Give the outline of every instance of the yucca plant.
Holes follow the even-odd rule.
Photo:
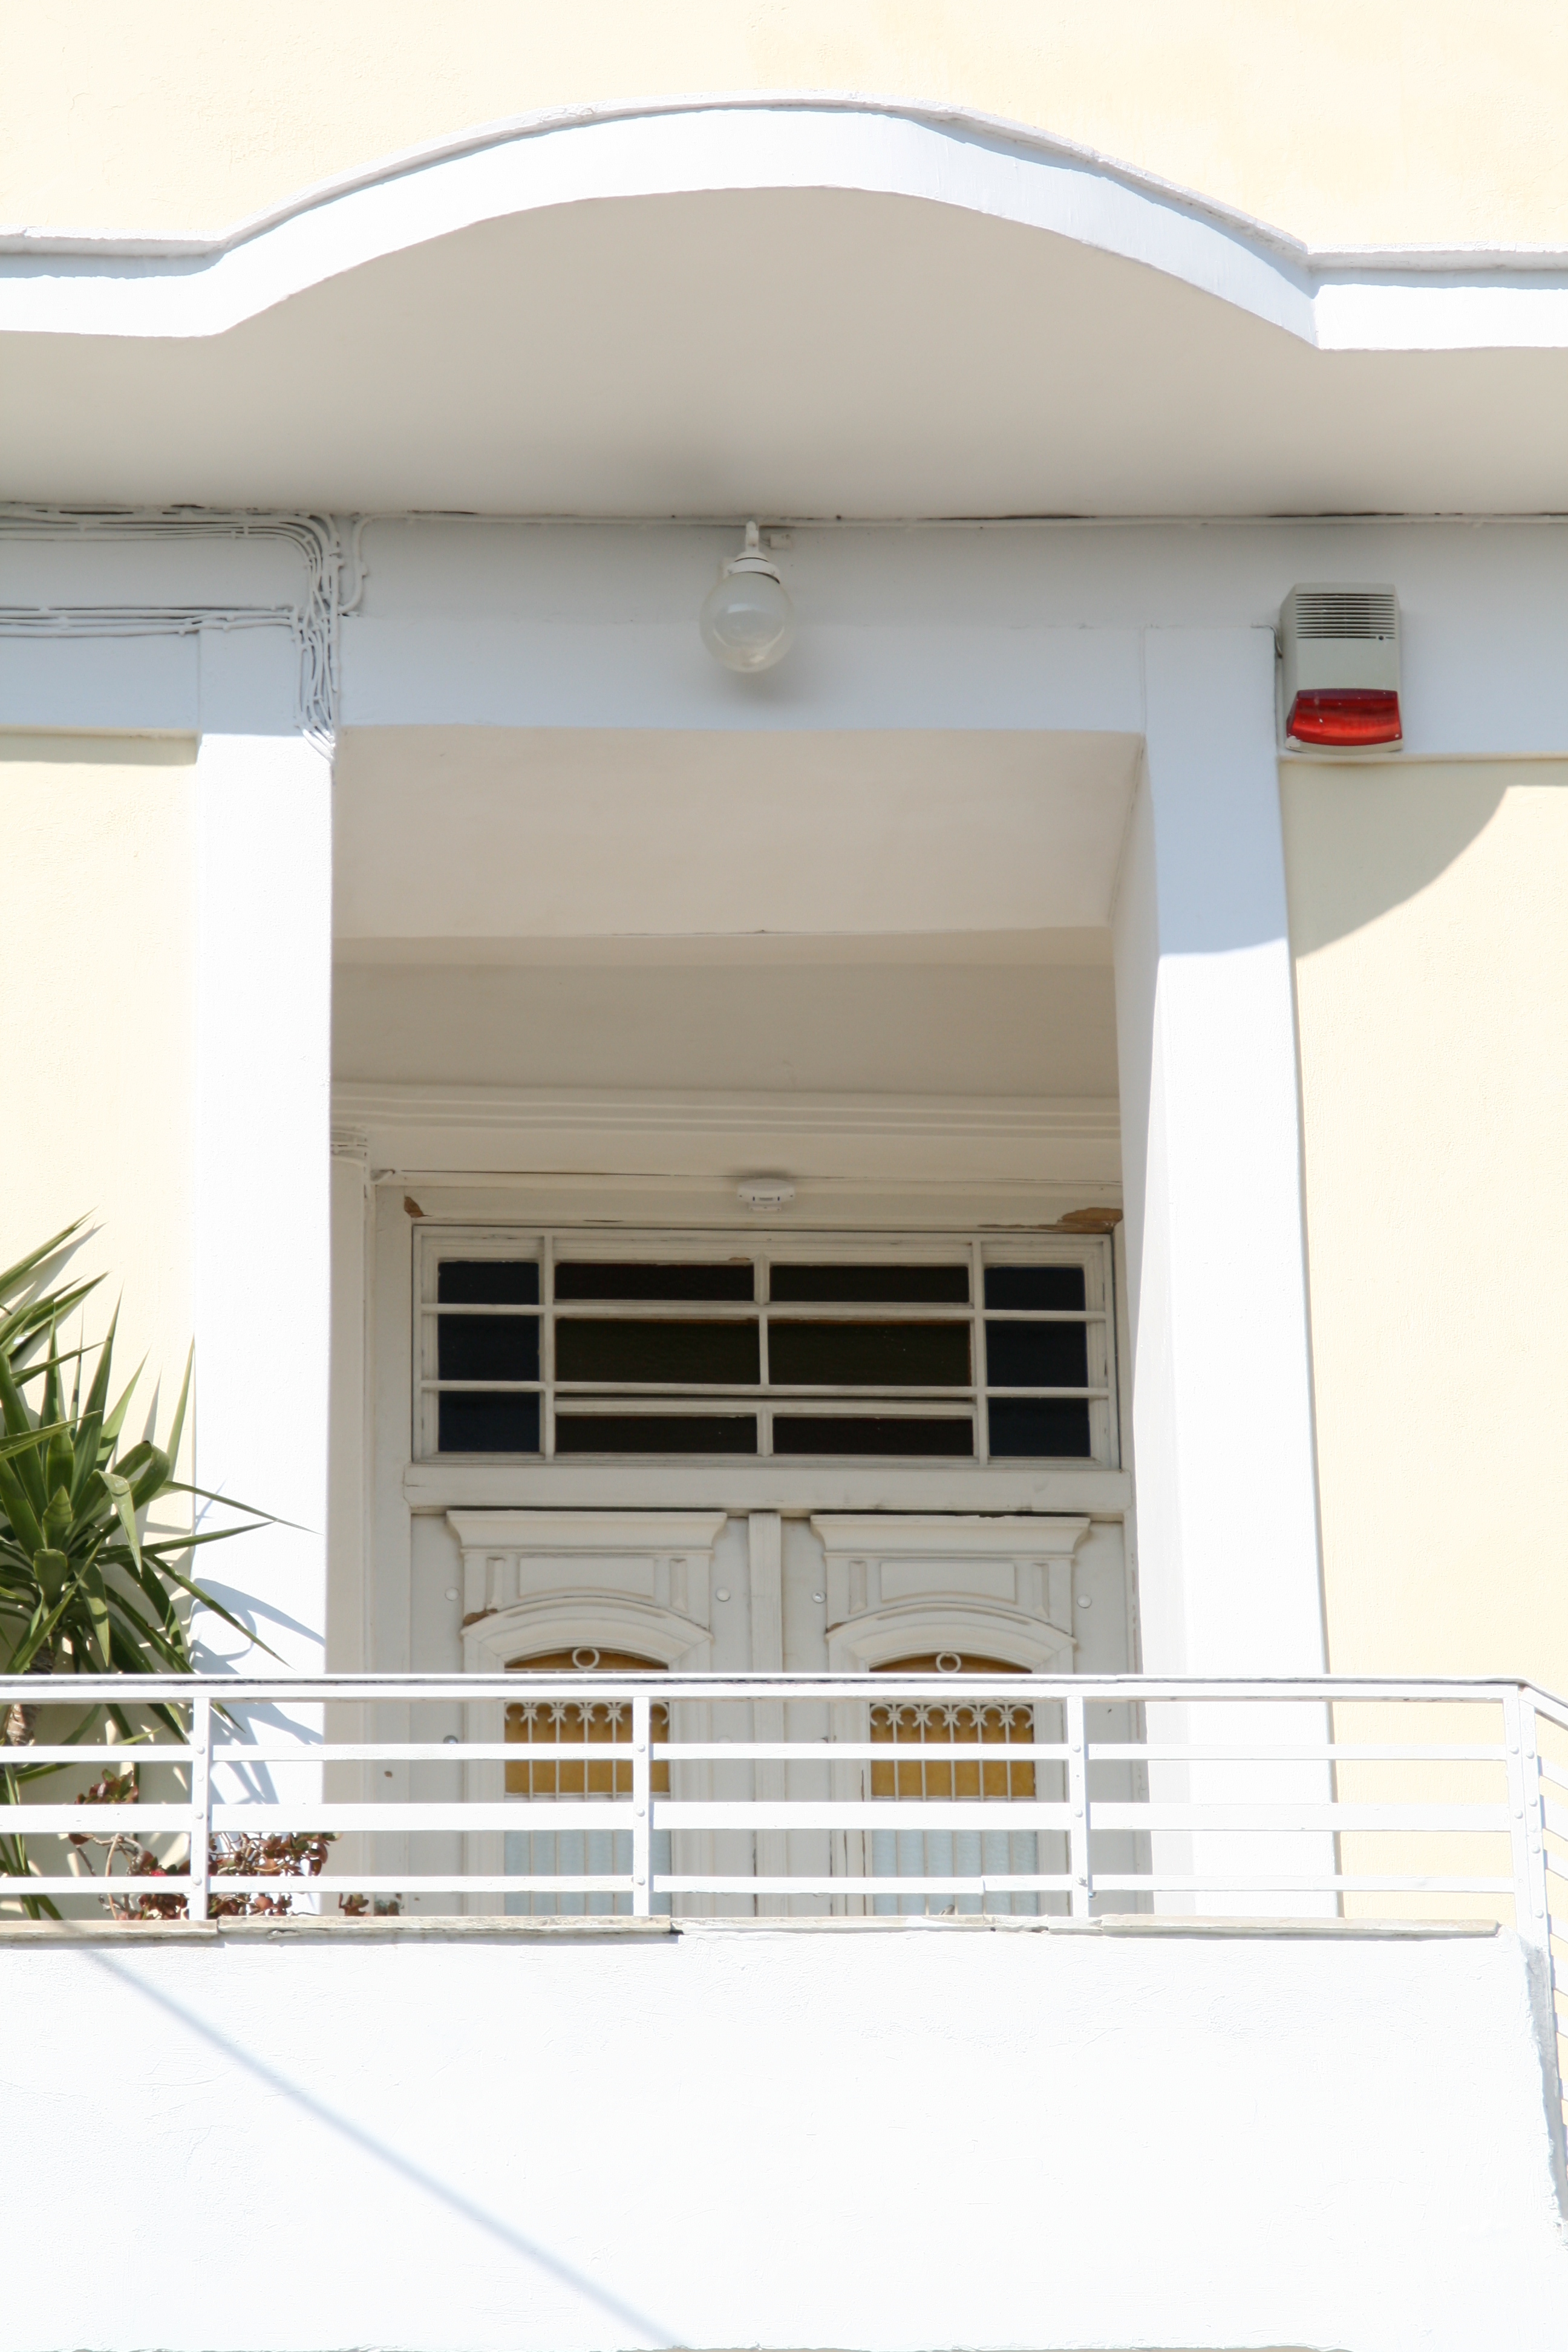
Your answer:
[[[228,1503],[174,1476],[192,1378],[190,1358],[165,1444],[143,1439],[120,1452],[121,1432],[141,1370],[110,1402],[115,1318],[97,1346],[61,1350],[60,1318],[81,1304],[94,1283],[42,1287],[47,1268],[81,1227],[78,1220],[0,1276],[0,1671],[63,1679],[76,1674],[142,1675],[195,1671],[184,1601],[198,1603],[243,1633],[248,1633],[216,1596],[176,1566],[195,1547],[248,1531],[269,1516],[239,1503],[240,1525],[149,1538],[145,1515],[162,1497],[180,1494]],[[33,1743],[42,1693],[37,1703],[13,1702],[0,1735],[0,1803],[16,1803],[19,1783],[63,1767],[24,1767],[8,1754]],[[107,1716],[128,1741],[145,1738],[126,1711],[135,1701],[128,1691],[126,1704],[93,1704],[83,1710],[58,1744],[82,1742]],[[0,1839],[0,1876],[27,1876],[30,1868],[23,1840],[15,1835]],[[175,1708],[154,1704],[143,1711],[179,1738],[185,1729]],[[98,1358],[84,1402],[80,1391],[83,1359]],[[69,1704],[63,1689],[48,1693],[48,1705]],[[66,1367],[72,1367],[70,1402],[66,1402]],[[39,1382],[36,1406],[23,1392]]]

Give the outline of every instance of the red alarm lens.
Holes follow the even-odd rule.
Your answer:
[[[1303,743],[1338,748],[1359,748],[1400,742],[1402,731],[1398,693],[1388,689],[1356,689],[1298,692],[1286,722],[1286,733],[1290,740]]]

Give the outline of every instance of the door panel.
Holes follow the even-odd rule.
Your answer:
[[[451,1516],[465,1558],[465,1597],[479,1607],[465,1635],[469,1664],[484,1667],[592,1644],[610,1662],[634,1654],[654,1664],[737,1672],[926,1671],[940,1655],[1020,1675],[1128,1671],[1133,1659],[1122,1526],[1059,1516],[921,1514],[721,1515],[467,1512]],[[1057,1835],[1012,1832],[999,1817],[995,1827],[963,1832],[704,1830],[678,1832],[658,1867],[744,1879],[1011,1875],[1064,1869]],[[674,1766],[670,1794],[694,1800],[865,1798],[892,1791],[889,1768],[858,1759],[779,1764],[721,1759]],[[675,1739],[873,1739],[875,1709],[867,1704],[683,1701],[671,1711]],[[795,1895],[782,1886],[674,1899],[677,1912],[724,1915],[1064,1910],[1066,1896],[1024,1891],[938,1896]],[[616,1840],[550,1833],[533,1772],[511,1790],[532,1817],[505,1838],[509,1866],[574,1874],[617,1866]],[[1020,1771],[1042,1799],[1060,1796],[1061,1767],[989,1765],[983,1790],[1002,1813]],[[1034,1738],[1060,1739],[1059,1706],[1047,1703],[1016,1710]],[[1131,1737],[1129,1709],[1095,1707],[1091,1738]],[[1132,1795],[1131,1767],[1094,1766],[1096,1795]],[[513,1897],[519,1907],[610,1909],[614,1897]],[[976,1719],[954,1693],[954,1719],[931,1737],[971,1738]],[[1132,1867],[1133,1856],[1101,1842],[1099,1864]]]

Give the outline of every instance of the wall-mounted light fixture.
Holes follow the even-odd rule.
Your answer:
[[[753,520],[746,525],[743,551],[724,562],[719,582],[705,599],[700,616],[700,634],[710,652],[727,667],[741,673],[757,672],[774,666],[790,648],[795,627],[793,604],[770,558],[761,549],[758,524]]]

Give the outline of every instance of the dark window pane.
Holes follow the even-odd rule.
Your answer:
[[[770,1268],[770,1298],[782,1302],[895,1304],[968,1304],[970,1273],[966,1265],[813,1265],[778,1264]]]
[[[770,1378],[773,1384],[835,1386],[965,1386],[970,1381],[970,1330],[967,1323],[795,1322],[773,1319],[769,1328]]]
[[[534,1260],[452,1260],[441,1261],[437,1275],[437,1301],[444,1304],[536,1305],[540,1297],[540,1267]]]
[[[646,1301],[750,1301],[754,1296],[754,1270],[749,1262],[709,1264],[590,1263],[568,1261],[556,1264],[554,1278],[554,1296],[561,1300]]]
[[[1081,1311],[1086,1306],[1084,1268],[1078,1265],[992,1265],[984,1269],[984,1306],[994,1309],[1037,1311]]]
[[[537,1454],[540,1450],[540,1405],[538,1396],[446,1391],[438,1397],[438,1446],[442,1453],[492,1453]]]
[[[556,1323],[556,1370],[559,1380],[612,1382],[654,1382],[701,1386],[757,1382],[760,1364],[758,1327],[753,1321],[713,1322],[695,1320],[559,1318]]]
[[[775,1454],[882,1455],[973,1458],[973,1423],[966,1418],[930,1418],[865,1415],[849,1416],[779,1414],[774,1417],[773,1442]]]
[[[1088,1385],[1086,1326],[1079,1323],[986,1322],[985,1330],[987,1384],[991,1387],[1082,1387]]]
[[[757,1448],[756,1421],[752,1415],[601,1414],[558,1413],[556,1424],[557,1454],[598,1453],[687,1454],[755,1454]]]
[[[1083,1458],[1090,1454],[1089,1405],[1085,1401],[1012,1401],[992,1400],[989,1410],[990,1450],[993,1458],[1028,1456],[1061,1456]]]
[[[539,1318],[532,1316],[489,1316],[442,1315],[438,1320],[438,1377],[444,1380],[459,1379],[481,1381],[537,1381],[540,1375]]]

